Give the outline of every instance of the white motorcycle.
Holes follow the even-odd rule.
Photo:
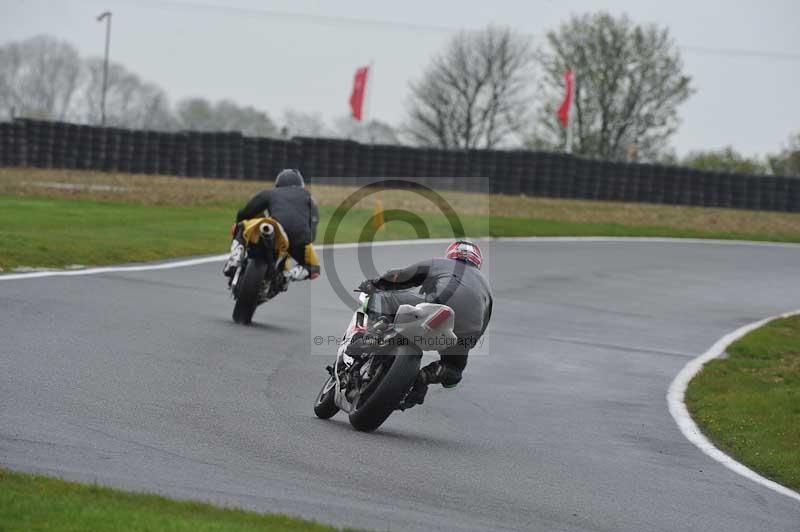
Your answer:
[[[334,366],[328,366],[329,376],[319,393],[313,410],[319,418],[326,419],[333,417],[340,409],[348,414],[350,423],[357,430],[370,432],[376,430],[396,409],[406,409],[405,399],[415,383],[424,351],[438,351],[455,344],[457,338],[453,331],[455,315],[453,309],[445,305],[429,303],[420,303],[416,305],[400,305],[392,323],[378,323],[376,328],[370,328],[367,308],[370,297],[377,297],[361,293],[362,307],[356,311],[341,341]],[[369,334],[373,347],[361,354],[352,357],[345,352],[353,339]]]

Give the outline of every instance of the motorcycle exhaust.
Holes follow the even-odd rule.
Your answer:
[[[275,230],[271,224],[263,223],[259,227],[259,231],[262,238],[266,240],[270,239],[274,236]]]

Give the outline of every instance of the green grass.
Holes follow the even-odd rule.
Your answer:
[[[775,320],[743,337],[728,348],[729,357],[710,361],[689,384],[685,400],[689,410],[704,432],[721,448],[743,463],[767,477],[796,490],[800,490],[800,315],[792,318]]]
[[[0,530],[7,531],[146,531],[190,531],[195,532],[254,531],[295,532],[299,531],[330,532],[338,529],[308,521],[275,514],[268,515],[236,509],[227,509],[197,502],[177,501],[154,495],[126,492],[94,485],[69,482],[58,479],[15,472],[0,468]]]
[[[61,267],[74,264],[97,265],[147,261],[192,255],[227,252],[229,244],[229,230],[238,204],[186,206],[145,204],[134,202],[16,196],[0,196],[0,268],[7,270],[22,266],[45,267]],[[789,241],[800,242],[800,235],[784,235],[705,231],[667,227],[610,223],[595,223],[502,216],[463,215],[461,219],[468,236],[654,236]],[[354,242],[362,239],[364,227],[368,227],[373,211],[354,209],[344,219],[331,242]],[[440,214],[419,213],[422,229],[419,233],[421,237],[451,237],[453,232],[447,219]],[[416,238],[418,232],[413,225],[402,221],[390,221],[374,237],[378,240]],[[318,243],[326,239],[326,231],[335,207],[322,207]],[[391,218],[391,212],[387,210],[387,219]]]
[[[122,202],[103,202],[82,200],[0,197],[0,267],[6,269],[18,266],[34,266],[57,267],[73,264],[92,265],[145,261],[225,250],[231,215],[229,210],[214,208],[188,208],[131,204]]]

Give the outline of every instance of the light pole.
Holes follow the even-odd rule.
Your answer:
[[[106,29],[105,52],[104,64],[103,81],[101,101],[101,126],[105,126],[106,116],[106,99],[108,76],[109,55],[110,37],[112,12],[106,11],[101,14],[97,17],[97,21],[100,22],[106,19]]]

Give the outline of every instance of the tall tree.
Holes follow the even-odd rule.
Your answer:
[[[572,17],[556,30],[547,33],[547,45],[538,53],[541,67],[540,94],[543,101],[537,137],[553,146],[564,146],[566,132],[557,119],[556,111],[564,96],[564,72],[568,69],[575,69],[574,152],[614,159],[624,159],[631,145],[635,145],[640,158],[654,158],[665,145],[678,126],[677,107],[692,95],[691,79],[684,73],[680,54],[667,29],[652,25],[636,25],[626,16],[614,17],[607,13],[601,12]]]
[[[343,116],[338,118],[334,121],[335,135],[362,143],[383,144],[399,144],[400,142],[398,135],[394,128],[387,123],[375,119],[363,122],[357,121],[350,116]]]
[[[76,49],[68,43],[48,36],[36,36],[20,42],[13,42],[0,47],[0,116],[9,116],[13,113],[17,116],[45,119],[62,120],[73,118],[73,105],[76,94],[81,84],[83,72],[83,65]]]
[[[279,133],[275,124],[266,112],[257,109],[251,106],[240,106],[229,100],[221,100],[215,105],[214,110],[223,131],[239,131],[245,135],[252,136],[275,136]]]
[[[288,109],[284,113],[284,125],[282,129],[285,131],[286,136],[302,136],[321,137],[331,135],[320,112],[306,112]]]
[[[143,82],[138,76],[116,62],[109,65],[106,105],[106,125],[136,129],[171,130],[176,129],[176,122],[171,110],[168,98],[164,90],[152,83]],[[87,121],[91,124],[100,124],[103,72],[103,59],[90,59],[85,62],[88,75],[87,85],[83,88],[83,100]]]
[[[202,98],[189,98],[179,102],[177,106],[177,116],[180,126],[185,129],[201,131],[237,131],[249,136],[277,136],[277,129],[274,123],[266,113],[249,106],[240,106],[229,100],[221,100],[214,104]]]
[[[189,98],[179,101],[176,107],[176,115],[181,128],[184,129],[198,131],[212,131],[216,130],[214,113],[211,102],[203,98],[196,97],[194,98]]]
[[[531,99],[531,80],[533,61],[529,39],[506,28],[491,26],[479,32],[463,32],[454,37],[443,52],[435,57],[426,69],[421,79],[411,85],[411,95],[408,108],[408,120],[405,129],[409,137],[417,144],[447,148],[493,148],[508,142],[527,120]]]
[[[713,151],[697,151],[689,153],[681,162],[683,165],[704,170],[709,170],[723,172],[734,172],[750,174],[762,174],[766,173],[767,169],[766,165],[756,158],[748,158],[735,151],[731,146],[719,150]]]
[[[791,136],[789,140],[788,145],[777,154],[768,156],[768,162],[771,172],[776,175],[789,176],[795,176],[800,177],[800,131]]]

